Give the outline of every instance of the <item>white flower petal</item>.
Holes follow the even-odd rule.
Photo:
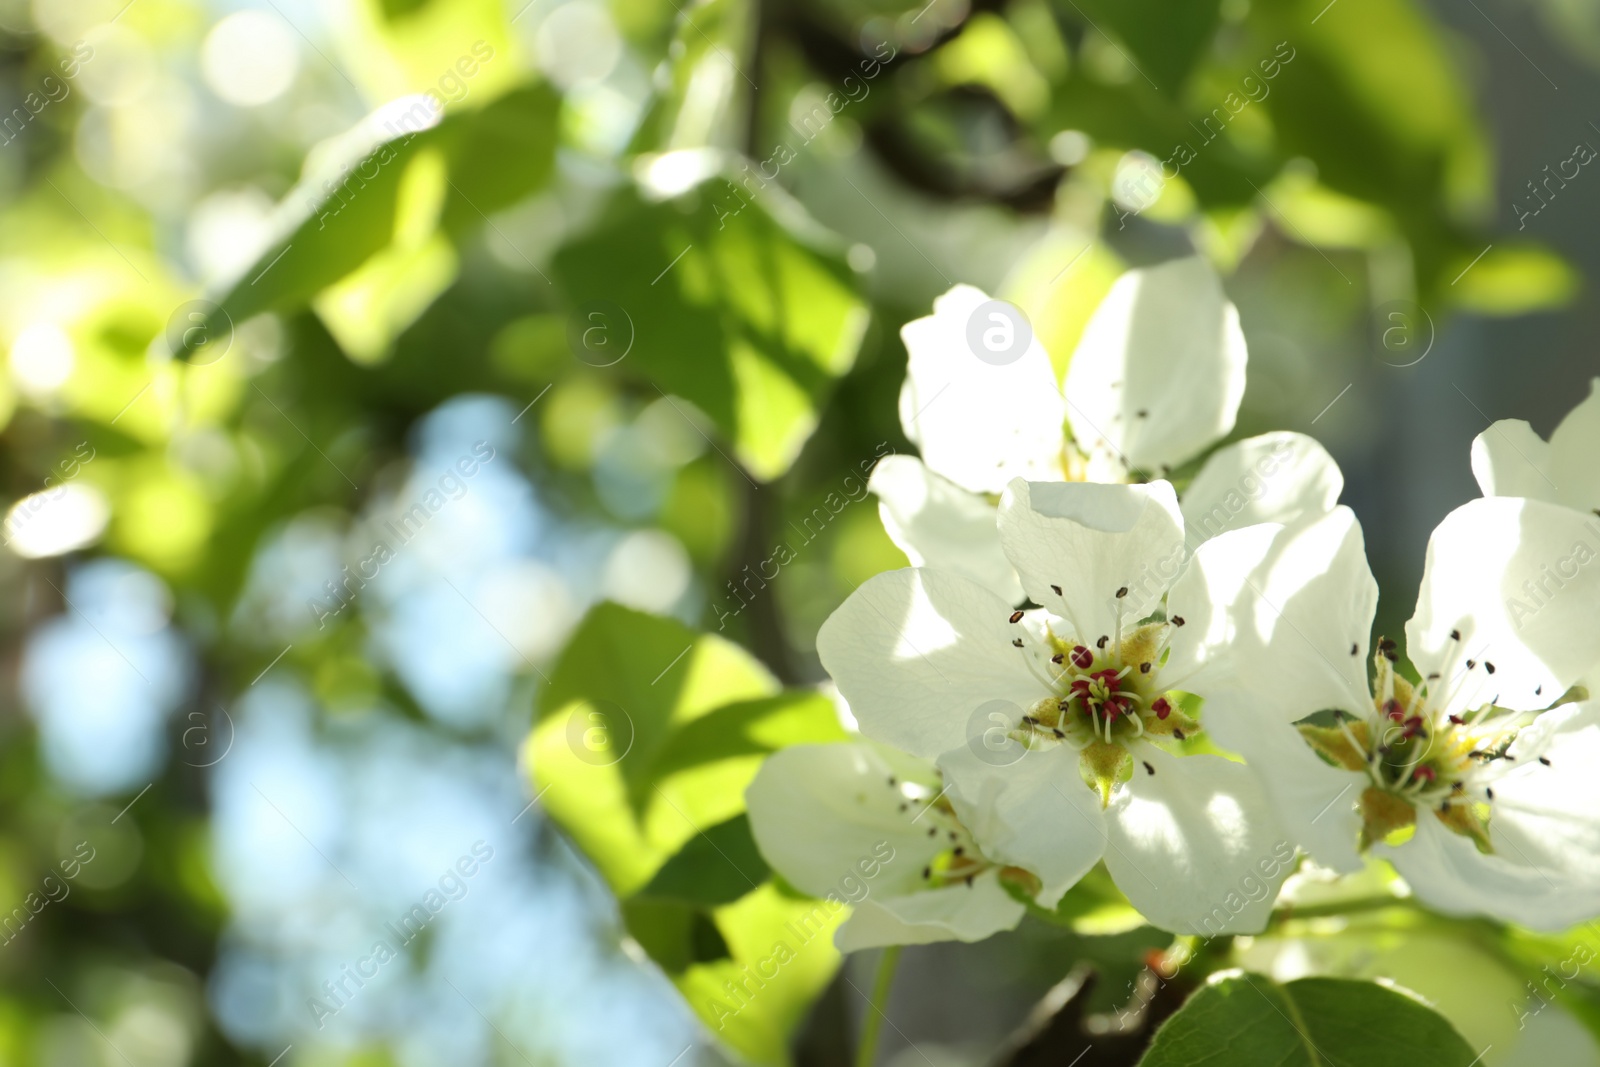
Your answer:
[[[1560,422],[1547,444],[1522,420],[1503,420],[1492,425],[1473,442],[1471,466],[1485,496],[1521,496],[1558,503],[1586,513],[1600,507],[1600,467],[1594,460],[1600,453],[1600,377],[1591,382],[1591,393]]]
[[[1167,615],[1175,624],[1169,638],[1170,655],[1161,669],[1162,686],[1208,695],[1211,687],[1240,685],[1235,653],[1237,618],[1242,612],[1247,620],[1256,600],[1250,581],[1281,533],[1281,526],[1260,524],[1220,535],[1200,545],[1170,589],[1167,601]]]
[[[900,418],[907,437],[919,446],[923,460],[931,470],[971,491],[997,493],[1014,477],[1041,479],[1060,478],[1065,406],[1050,359],[1036,337],[1021,358],[1004,366],[983,362],[968,345],[968,320],[989,297],[974,287],[959,284],[934,302],[934,315],[911,321],[901,329],[908,356],[907,375],[900,396]]]
[[[1119,617],[1130,625],[1152,612],[1181,567],[1185,555],[1182,520],[1171,484],[1161,480],[1141,485],[1026,482],[1019,478],[1007,488],[1000,505],[999,528],[1002,546],[1020,576],[1024,590],[1037,603],[1071,623],[1079,640],[1090,644],[1103,635],[1116,635]]]
[[[1438,910],[1457,915],[1486,915],[1541,930],[1561,930],[1600,914],[1600,777],[1593,772],[1600,758],[1600,702],[1586,701],[1543,713],[1519,733],[1509,750],[1516,761],[1512,770],[1493,780],[1494,795],[1488,827],[1493,854],[1482,854],[1471,840],[1449,830],[1427,812],[1419,813],[1416,836],[1399,846],[1378,846],[1374,851],[1390,860],[1411,885],[1419,898]]]
[[[816,639],[819,656],[867,736],[930,759],[965,744],[970,721],[987,702],[1008,701],[1023,709],[1044,695],[1043,684],[1030,674],[1020,651],[1010,646],[1018,632],[1006,622],[1012,608],[996,595],[966,578],[926,569],[906,569],[878,574],[861,585],[823,624]]]
[[[745,794],[753,836],[764,859],[796,888],[819,897],[832,892],[848,902],[865,885],[870,894],[897,895],[916,891],[922,886],[921,871],[944,845],[926,835],[927,825],[914,821],[922,807],[902,793],[899,784],[913,781],[937,791],[939,779],[931,765],[863,741],[794,746],[777,751],[764,762]]]
[[[1247,350],[1235,307],[1226,299],[1216,274],[1203,259],[1188,257],[1122,275],[1090,319],[1070,363],[1065,386],[1070,424],[1077,443],[1087,452],[1109,452],[1134,468],[1153,471],[1180,464],[1231,432],[1244,391]]]
[[[1320,443],[1307,435],[1286,431],[1261,435],[1226,445],[1211,455],[1182,496],[1182,507],[1190,543],[1230,530],[1265,522],[1292,523],[1309,516],[1323,515],[1333,508],[1343,488],[1342,472]]]
[[[1540,715],[1533,724],[1521,731],[1509,750],[1518,765],[1496,781],[1490,835],[1497,852],[1539,866],[1574,895],[1588,899],[1588,906],[1572,902],[1585,919],[1600,913],[1600,773],[1600,701],[1591,700],[1558,708]]]
[[[1596,456],[1600,454],[1600,377],[1592,380],[1590,395],[1563,419],[1553,433],[1550,442],[1552,480],[1560,489],[1560,501],[1578,510],[1589,512],[1600,507],[1600,466],[1596,462]]]
[[[1288,873],[1294,849],[1277,822],[1263,788],[1246,767],[1212,755],[1173,756],[1150,744],[1135,747],[1133,778],[1119,789],[1108,812],[1109,841],[1104,860],[1115,882],[1129,900],[1153,925],[1177,933],[1209,934],[1257,932],[1264,928],[1279,887]]]
[[[977,941],[1017,925],[1026,910],[1023,904],[1013,899],[999,883],[997,871],[988,871],[974,879],[972,885],[949,886],[902,896],[870,896],[856,907],[851,917],[835,934],[835,944],[842,953],[889,945],[922,944],[946,940]]]
[[[1450,713],[1471,710],[1490,701],[1522,711],[1545,707],[1600,660],[1600,518],[1539,500],[1493,496],[1472,501],[1447,515],[1430,538],[1416,612],[1406,627],[1408,656],[1421,674],[1441,674],[1440,690],[1448,694],[1444,706]]]
[[[1471,468],[1484,496],[1528,497],[1562,503],[1557,485],[1550,473],[1550,446],[1524,420],[1500,420],[1478,435],[1471,445]]]
[[[1218,745],[1243,757],[1249,769],[1260,779],[1277,817],[1291,841],[1308,851],[1320,864],[1342,873],[1354,873],[1364,866],[1358,848],[1361,820],[1356,803],[1370,781],[1365,775],[1332,766],[1317,756],[1296,730],[1284,724],[1279,708],[1246,694],[1228,693],[1208,697],[1203,713],[1204,726]]]
[[[1280,722],[1294,722],[1318,710],[1335,709],[1365,713],[1370,700],[1365,658],[1379,591],[1367,565],[1361,528],[1349,508],[1340,506],[1323,516],[1291,526],[1248,528],[1219,536],[1201,546],[1189,571],[1176,583],[1169,599],[1169,616],[1181,615],[1197,629],[1191,636],[1188,624],[1174,634],[1172,656],[1162,677],[1183,678],[1190,662],[1204,666],[1216,641],[1214,615],[1225,608],[1233,627],[1232,646],[1223,649],[1237,677],[1274,710]],[[1260,548],[1261,530],[1275,530],[1257,564],[1244,574],[1238,572]],[[1205,588],[1194,588],[1201,576]]]
[[[958,816],[991,861],[1025,868],[1039,877],[1043,884],[1036,900],[1044,907],[1054,907],[1064,893],[1100,860],[1105,846],[1105,821],[1098,794],[1082,781],[1078,771],[1079,753],[1066,744],[1047,749],[1019,750],[1022,758],[1010,765],[994,765],[969,747],[956,750],[938,760],[948,784],[947,796],[955,807]]]
[[[1391,862],[1421,901],[1437,911],[1456,916],[1486,915],[1539,930],[1562,930],[1596,914],[1596,901],[1593,884],[1582,886],[1569,883],[1512,852],[1483,854],[1469,838],[1453,832],[1428,812],[1420,813],[1413,838],[1397,846],[1375,845],[1372,853]]]
[[[1001,549],[996,524],[996,507],[983,497],[967,491],[930,471],[919,459],[890,454],[875,466],[867,488],[879,497],[879,513],[887,534],[915,566],[929,566],[966,577],[992,590],[1010,605],[1022,600],[1022,590],[1013,568]]]

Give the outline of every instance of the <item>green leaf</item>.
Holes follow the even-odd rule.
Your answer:
[[[742,814],[699,833],[657,871],[651,881],[639,892],[641,897],[670,899],[704,907],[731,903],[749,892],[768,876],[769,870],[753,839],[747,815]]]
[[[618,197],[601,226],[558,251],[554,261],[557,278],[580,315],[600,307],[622,311],[631,345],[620,368],[645,376],[662,390],[693,402],[732,443],[737,457],[758,479],[773,479],[789,467],[816,425],[820,406],[838,378],[852,367],[869,315],[844,258],[815,234],[802,234],[803,218],[778,219],[778,208],[755,190],[760,179],[752,170],[744,183],[714,178],[678,200],[650,204],[631,191]],[[785,200],[781,210],[794,217],[799,211]]]
[[[681,13],[670,48],[672,84],[663,96],[659,127],[671,132],[659,141],[661,147],[668,150],[714,145],[728,148],[738,143],[744,130],[744,115],[753,87],[746,70],[753,40],[754,4],[747,0],[701,0],[676,6]]]
[[[422,246],[436,227],[457,238],[482,226],[487,216],[543,186],[553,168],[558,96],[545,85],[533,85],[511,92],[479,110],[449,113],[435,126],[407,135],[422,119],[400,117],[394,130],[402,135],[375,146],[346,171],[331,191],[303,184],[288,195],[289,208],[310,214],[285,238],[269,247],[217,301],[235,325],[264,310],[296,310],[392,245],[402,248]],[[401,188],[415,161],[434,154],[444,163],[435,200],[425,218],[408,217]],[[423,307],[412,308],[413,319]]]
[[[789,743],[843,739],[831,701],[813,692],[779,693],[776,681],[741,648],[714,635],[695,633],[680,623],[605,603],[594,608],[579,626],[544,687],[527,753],[541,803],[617,894],[628,933],[671,977],[709,1027],[741,1057],[756,1063],[787,1063],[788,1037],[839,965],[830,932],[844,916],[822,903],[779,892],[755,847],[744,812],[744,791],[768,753]]]
[[[711,915],[684,901],[639,896],[622,902],[621,911],[629,933],[651,957],[670,975],[680,975],[692,966],[731,958],[727,944]]]
[[[1168,98],[1178,99],[1196,63],[1208,49],[1220,20],[1220,0],[1197,0],[1175,3],[1164,0],[1081,0],[1083,8],[1096,27],[1110,32],[1127,47],[1137,68]]]
[[[605,603],[592,610],[574,634],[541,696],[539,733],[567,753],[545,754],[550,770],[570,768],[592,783],[604,772],[616,772],[630,818],[642,817],[661,800],[656,762],[675,733],[698,718],[729,703],[771,694],[778,687],[768,672],[739,647],[711,635],[697,635],[679,622]],[[643,882],[646,868],[653,870],[670,852],[632,851],[613,856],[606,848],[590,852],[609,879],[629,893]],[[694,828],[718,823],[742,810],[743,782],[723,784],[732,794],[720,797],[713,782],[692,799],[715,810],[715,817]],[[689,832],[681,828],[663,839],[674,852]],[[691,769],[694,764],[675,754],[668,771]],[[769,750],[746,749],[746,763]]]
[[[1200,1065],[1271,1064],[1277,1067],[1468,1067],[1477,1055],[1445,1018],[1415,998],[1377,983],[1331,978],[1305,978],[1281,985],[1258,973],[1230,972],[1201,987],[1159,1030],[1139,1067],[1196,1067]]]
[[[829,699],[817,692],[791,691],[767,698],[732,703],[684,725],[664,743],[651,774],[661,778],[695,765],[739,756],[764,755],[787,745],[844,741],[849,737],[839,724]]]
[[[1337,192],[1386,207],[1414,249],[1420,302],[1430,304],[1446,263],[1470,246],[1469,259],[1487,243],[1464,236],[1466,227],[1484,216],[1493,184],[1486,136],[1473,106],[1471,90],[1444,38],[1413,0],[1342,0],[1324,12],[1324,0],[1269,0],[1252,6],[1246,23],[1255,31],[1253,49],[1262,56],[1275,55],[1284,64],[1262,103],[1272,118],[1281,158],[1306,157],[1315,163],[1319,182]]]

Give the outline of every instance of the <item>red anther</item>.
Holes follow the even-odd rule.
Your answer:
[[[1412,737],[1421,731],[1424,724],[1423,720],[1418,716],[1413,716],[1405,720],[1404,725],[1404,736],[1408,738]]]
[[[1161,697],[1152,703],[1152,709],[1160,720],[1165,720],[1171,712],[1171,705],[1165,697]]]
[[[1398,701],[1393,698],[1385,702],[1383,709],[1389,719],[1398,722],[1403,721],[1404,717],[1404,713],[1402,707]]]
[[[1455,714],[1451,714],[1447,717],[1451,723],[1457,725],[1464,725],[1464,719],[1460,716]]]
[[[1078,669],[1087,669],[1092,665],[1094,657],[1092,651],[1083,645],[1076,645],[1072,651],[1072,662]]]
[[[1094,673],[1090,676],[1095,679],[1103,682],[1114,689],[1118,684],[1117,676],[1118,670],[1108,668]]]
[[[1430,783],[1435,782],[1437,775],[1433,768],[1426,766],[1419,766],[1413,769],[1412,776],[1415,779],[1425,780]]]

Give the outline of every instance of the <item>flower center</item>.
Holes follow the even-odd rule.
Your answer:
[[[1359,805],[1363,820],[1362,847],[1381,841],[1396,845],[1412,836],[1419,811],[1431,810],[1447,828],[1474,841],[1481,852],[1492,852],[1488,831],[1494,796],[1492,782],[1516,761],[1507,751],[1528,716],[1496,707],[1492,699],[1467,714],[1448,714],[1443,707],[1447,693],[1440,675],[1431,675],[1415,687],[1395,671],[1395,642],[1380,638],[1375,656],[1372,708],[1364,717],[1333,711],[1334,727],[1301,724],[1301,733],[1316,751],[1337,765],[1366,774],[1371,783],[1361,795]],[[1452,684],[1464,684],[1473,671],[1495,672],[1492,663],[1467,660]]]
[[[1127,746],[1142,738],[1165,738],[1182,742],[1200,731],[1200,723],[1182,707],[1182,694],[1164,689],[1159,680],[1171,631],[1181,620],[1149,622],[1115,638],[1101,635],[1091,647],[1074,638],[1061,637],[1047,626],[1043,643],[1013,640],[1047,694],[1032,704],[1010,736],[1032,749],[1066,743],[1083,753],[1079,766],[1085,781],[1099,790],[1106,804],[1114,786],[1132,775],[1134,763]]]
[[[959,819],[944,789],[935,790],[929,785],[912,781],[906,781],[890,776],[888,786],[901,798],[897,809],[915,827],[940,846],[921,872],[923,881],[928,888],[942,888],[949,885],[964,884],[970,887],[976,877],[995,866],[983,854]],[[1002,875],[1024,883],[1032,875],[1002,867]]]

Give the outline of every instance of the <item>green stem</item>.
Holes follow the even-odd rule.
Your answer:
[[[873,1067],[882,1023],[885,1016],[884,1010],[901,949],[900,945],[885,948],[879,962],[870,1004],[871,1011],[864,1020],[856,1057],[856,1067]]]
[[[1394,907],[1403,908],[1415,908],[1413,901],[1390,894],[1377,895],[1302,907],[1291,907],[1280,909],[1273,914],[1269,930],[1276,930],[1289,921],[1351,914]]]

